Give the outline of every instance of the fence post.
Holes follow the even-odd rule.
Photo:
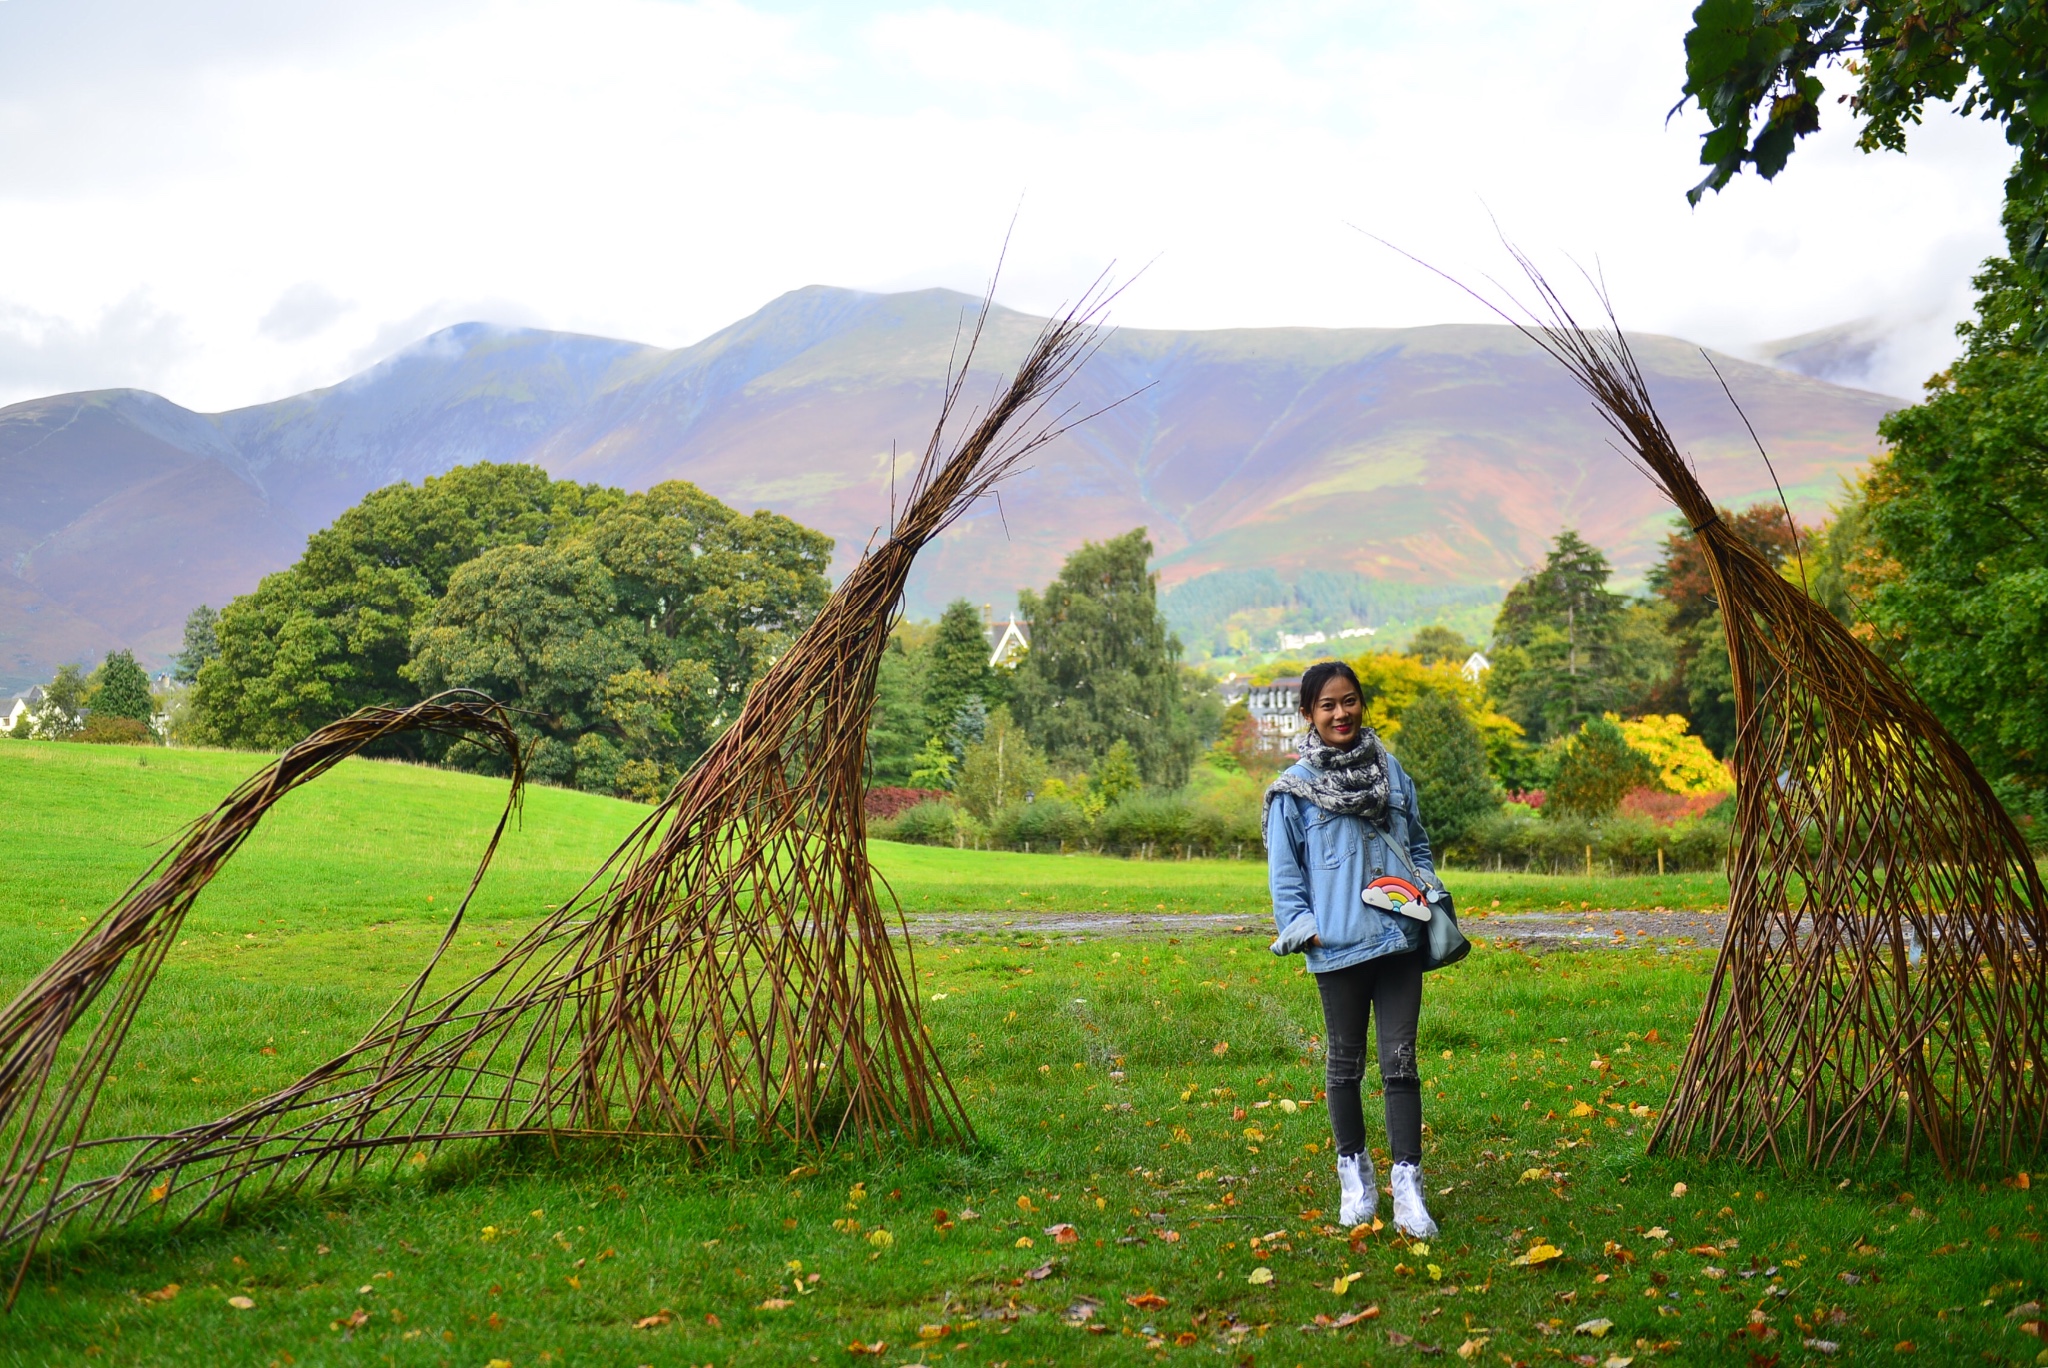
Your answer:
[[[1658,874],[1661,878],[1665,872],[1665,865],[1664,850],[1661,844],[1657,849]]]
[[[1588,878],[1592,877],[1592,850],[1590,844],[1585,846],[1585,871]]]

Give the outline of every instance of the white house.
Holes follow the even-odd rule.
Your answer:
[[[1490,669],[1490,660],[1482,653],[1475,650],[1461,666],[1461,672],[1465,678],[1476,684],[1483,673]]]
[[[26,725],[25,719],[29,716],[30,709],[26,698],[17,695],[12,700],[5,713],[0,715],[0,731],[13,732],[17,726]]]
[[[1247,710],[1256,726],[1260,750],[1277,754],[1292,753],[1294,737],[1305,727],[1298,709],[1301,677],[1289,677],[1250,687],[1244,696]]]
[[[984,633],[994,641],[989,662],[990,668],[1010,668],[1019,663],[1030,647],[1029,634],[1030,624],[1019,620],[1014,611],[1010,613],[1007,624],[1000,629],[995,628],[988,605],[984,605]]]

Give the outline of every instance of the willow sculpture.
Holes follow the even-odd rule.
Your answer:
[[[1538,272],[1523,261],[1550,318],[1522,331],[1568,368],[1621,439],[1631,460],[1672,500],[1699,542],[1722,612],[1735,689],[1737,810],[1729,866],[1729,925],[1706,1001],[1651,1145],[1784,1164],[1865,1160],[1889,1143],[1924,1144],[1944,1171],[1958,1175],[2041,1152],[2048,1122],[2048,894],[2022,839],[1970,759],[1904,680],[1722,521],[1653,407],[1642,375],[1619,328],[1582,330]]]
[[[751,690],[736,721],[573,899],[538,923],[485,972],[433,994],[429,979],[463,919],[459,908],[428,966],[359,1043],[285,1089],[220,1120],[161,1135],[90,1138],[87,1122],[102,1082],[193,898],[279,796],[371,742],[403,730],[460,731],[506,748],[518,787],[518,738],[502,709],[477,695],[445,695],[409,709],[373,709],[318,731],[231,795],[0,1015],[0,1135],[9,1157],[0,1179],[0,1239],[23,1246],[23,1272],[40,1236],[70,1218],[115,1223],[147,1209],[189,1216],[234,1200],[416,1156],[452,1139],[517,1135],[673,1137],[697,1148],[762,1140],[803,1148],[968,1136],[970,1127],[926,1036],[866,858],[863,812],[865,741],[878,667],[914,556],[1031,451],[1063,430],[1045,403],[1093,349],[1101,294],[1045,327],[983,413],[961,413],[980,324],[948,379],[940,418],[889,538],[861,559],[816,620]],[[110,1149],[118,1158],[75,1180],[70,1171]]]

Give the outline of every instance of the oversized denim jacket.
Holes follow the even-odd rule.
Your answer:
[[[1372,959],[1422,948],[1424,924],[1411,918],[1363,904],[1360,893],[1371,880],[1388,873],[1407,878],[1409,872],[1376,829],[1357,816],[1327,813],[1294,794],[1276,794],[1267,809],[1265,837],[1277,938],[1271,947],[1276,955],[1304,952],[1310,973],[1326,973]],[[1394,840],[1404,841],[1415,870],[1434,880],[1433,861],[1426,832],[1419,815],[1413,782],[1392,754],[1388,754],[1389,798],[1386,826]],[[1289,773],[1311,774],[1308,766],[1298,763]],[[1321,946],[1309,945],[1310,938],[1320,936]]]

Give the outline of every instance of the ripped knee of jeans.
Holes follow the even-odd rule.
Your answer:
[[[1331,1086],[1356,1085],[1362,1081],[1365,1073],[1365,1052],[1362,1046],[1348,1044],[1334,1040],[1328,1043],[1326,1058],[1326,1081]]]
[[[1381,1075],[1384,1083],[1406,1082],[1419,1082],[1416,1047],[1412,1041],[1396,1045],[1389,1058],[1382,1061]]]

